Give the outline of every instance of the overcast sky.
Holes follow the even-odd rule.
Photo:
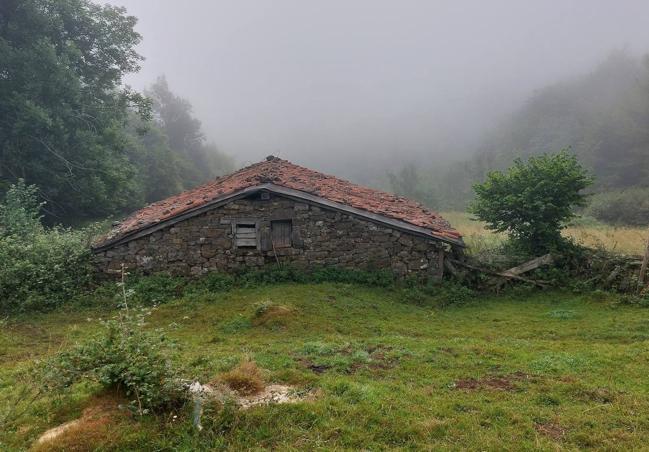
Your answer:
[[[140,19],[137,29],[144,37],[138,51],[146,58],[141,72],[128,78],[130,85],[141,89],[165,73],[172,91],[191,100],[209,138],[243,163],[259,160],[271,153],[320,169],[361,179],[364,162],[372,166],[387,162],[456,157],[474,146],[482,133],[545,84],[587,72],[613,49],[625,48],[633,54],[649,53],[649,0],[491,0],[487,1],[283,0],[110,0]]]

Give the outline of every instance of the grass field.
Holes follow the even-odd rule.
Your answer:
[[[572,225],[565,229],[564,234],[568,237],[573,238],[576,242],[589,247],[603,248],[625,254],[634,255],[640,255],[644,254],[647,239],[649,235],[649,228],[614,226],[604,224],[591,219],[578,219]],[[496,234],[484,228],[484,223],[472,220],[469,214],[461,212],[445,212],[441,215],[450,222],[454,228],[461,232],[470,248],[477,252],[481,250],[495,246],[502,242],[507,237],[503,234]]]
[[[265,371],[267,381],[291,384],[316,394],[313,400],[290,404],[205,412],[202,433],[192,431],[189,408],[139,420],[122,414],[92,425],[74,440],[81,450],[238,450],[268,448],[279,450],[443,450],[546,450],[592,448],[612,450],[644,449],[649,442],[649,312],[640,308],[618,305],[607,295],[578,296],[570,293],[535,293],[477,298],[462,306],[435,308],[435,299],[419,299],[417,305],[407,303],[404,291],[343,284],[285,284],[195,296],[165,304],[154,311],[150,327],[164,327],[180,347],[177,360],[186,376],[206,382],[245,359],[252,359]],[[96,331],[96,320],[113,314],[109,306],[102,310],[86,308],[5,320],[0,331],[0,407],[16,391],[23,378],[19,374],[39,359]],[[26,450],[43,431],[78,417],[83,410],[101,400],[94,386],[80,385],[69,394],[41,396],[11,428],[0,428],[0,450]],[[269,322],[256,326],[252,320],[256,302],[269,301],[290,308]],[[58,445],[70,451],[70,442]]]

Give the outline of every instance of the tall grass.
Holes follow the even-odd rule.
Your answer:
[[[564,232],[564,236],[574,239],[577,243],[590,247],[595,247],[630,255],[641,255],[644,251],[649,233],[649,228],[645,227],[613,226],[604,224],[588,217],[576,219]],[[471,253],[478,255],[502,243],[506,238],[506,234],[498,234],[488,230],[483,222],[472,220],[471,214],[450,211],[441,214],[449,221],[455,229],[462,233]]]

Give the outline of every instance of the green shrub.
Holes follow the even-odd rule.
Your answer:
[[[556,154],[548,154],[536,157],[530,157],[526,163],[517,158],[507,172],[495,171],[488,174],[485,182],[473,185],[476,196],[469,211],[486,223],[488,228],[494,231],[508,233],[511,239],[518,242],[533,253],[546,252],[554,249],[562,244],[561,230],[574,215],[574,208],[585,205],[586,198],[582,191],[594,182],[573,154],[563,151]]]
[[[230,275],[215,272],[211,272],[193,281],[190,282],[185,289],[185,293],[190,294],[196,294],[214,292],[223,292],[229,290],[233,287],[235,282],[233,277]]]
[[[92,338],[52,357],[44,365],[42,379],[43,387],[48,391],[59,391],[86,380],[98,383],[105,387],[121,390],[131,399],[131,407],[141,415],[173,404],[181,399],[182,391],[175,371],[170,362],[170,344],[160,331],[148,331],[144,329],[144,318],[147,312],[141,311],[135,315],[124,310],[118,318],[102,322],[102,329]]]
[[[265,284],[296,282],[301,283],[309,281],[307,275],[303,270],[290,266],[268,266],[258,270],[247,270],[236,275],[236,281],[238,286],[245,287],[253,287]]]
[[[631,189],[601,193],[592,196],[589,204],[584,213],[606,223],[643,226],[649,224],[649,188],[631,188]]]
[[[184,278],[172,276],[162,273],[149,276],[136,278],[128,284],[132,292],[132,299],[137,303],[147,306],[165,303],[181,296],[186,282]]]
[[[315,282],[330,282],[351,283],[375,286],[384,287],[392,285],[395,281],[393,273],[388,270],[363,270],[347,269],[336,267],[323,267],[313,271],[311,275],[311,280]]]
[[[39,209],[43,206],[37,200],[35,187],[26,185],[21,181],[9,188],[4,201],[0,206],[0,311],[23,311],[33,309],[47,309],[55,307],[77,296],[92,280],[93,269],[91,262],[90,240],[94,232],[93,228],[76,231],[59,227],[45,228],[40,221]]]
[[[424,306],[432,304],[434,300],[424,291],[420,288],[416,287],[405,287],[398,292],[398,298],[400,302],[407,304],[419,306]]]
[[[446,306],[463,305],[475,300],[477,296],[477,293],[471,289],[458,283],[445,283],[440,287],[439,296],[440,301],[439,305],[442,307]]]

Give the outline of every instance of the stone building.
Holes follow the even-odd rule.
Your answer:
[[[124,264],[132,271],[196,275],[210,271],[233,271],[246,268],[288,264],[305,267],[328,266],[362,269],[383,268],[402,276],[413,274],[442,277],[444,256],[465,247],[461,237],[443,218],[414,201],[361,186],[299,166],[272,156],[263,161],[188,191],[150,205],[132,214],[94,245],[97,265],[102,272],[113,273]]]

